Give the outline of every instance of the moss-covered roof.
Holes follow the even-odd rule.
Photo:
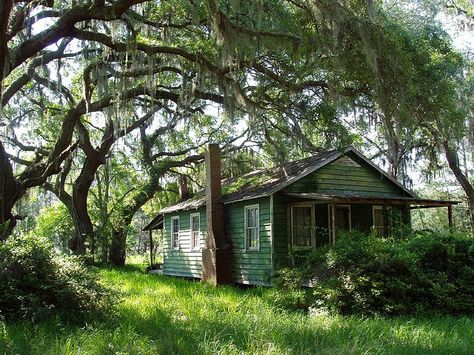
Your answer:
[[[348,149],[343,150],[333,150],[307,158],[296,161],[274,168],[258,170],[249,173],[238,177],[222,180],[222,203],[229,203],[253,199],[270,195],[302,177],[316,170],[344,154]],[[201,190],[195,194],[192,198],[162,209],[159,213],[168,213],[183,210],[196,209],[205,205],[205,191]]]

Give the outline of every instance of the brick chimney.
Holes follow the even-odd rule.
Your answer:
[[[179,178],[178,183],[180,200],[183,201],[184,201],[190,198],[191,196],[188,183],[188,177],[185,175],[181,175]]]
[[[231,283],[231,253],[228,241],[225,233],[224,206],[221,200],[221,153],[218,144],[209,144],[205,157],[206,171],[206,215],[207,229],[205,246],[202,252],[202,280],[214,285]]]

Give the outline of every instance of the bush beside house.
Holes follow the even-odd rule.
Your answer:
[[[448,233],[415,233],[397,238],[385,238],[354,232],[341,237],[334,246],[317,249],[298,267],[281,269],[276,281],[281,289],[277,293],[277,303],[292,308],[323,308],[342,313],[384,314],[391,315],[424,312],[459,314],[472,314],[474,310],[474,238]],[[313,284],[313,288],[305,288],[300,285],[309,280]]]

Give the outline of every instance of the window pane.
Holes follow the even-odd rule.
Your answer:
[[[194,231],[198,231],[200,228],[199,221],[200,223],[199,215],[198,217],[197,215],[192,217],[192,230]]]
[[[295,227],[294,230],[294,244],[298,246],[311,246],[311,228],[305,227]]]
[[[174,248],[178,247],[179,239],[179,234],[177,233],[173,233],[172,238],[173,239],[172,243]]]
[[[245,218],[246,228],[245,232],[246,242],[246,247],[252,249],[258,249],[259,229],[258,222],[259,224],[259,211],[258,207],[245,207]]]
[[[373,208],[373,226],[375,231],[378,236],[383,236],[385,233],[385,226],[384,213],[383,208],[377,208],[375,205]]]
[[[293,209],[294,225],[297,226],[311,226],[311,207],[294,207]]]
[[[192,247],[194,248],[199,247],[200,242],[199,237],[199,232],[197,231],[195,232],[193,232],[192,237]]]
[[[384,210],[376,208],[378,209],[374,209],[374,226],[383,226],[384,222],[383,215],[383,211]]]
[[[179,246],[179,218],[174,218],[171,220],[172,228],[172,244],[173,248],[178,248]]]
[[[247,229],[247,239],[248,247],[251,248],[256,248],[258,247],[257,242],[258,238],[257,237],[257,229],[255,228],[251,228]]]
[[[247,210],[247,227],[257,227],[257,213],[258,209],[256,208],[250,208],[248,209]]]
[[[172,229],[173,233],[174,233],[178,231],[179,231],[179,219],[173,219],[172,222]]]
[[[293,207],[293,244],[296,246],[312,246],[312,228],[313,230],[312,221],[312,207]]]

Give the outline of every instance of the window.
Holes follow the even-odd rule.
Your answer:
[[[314,233],[313,214],[313,205],[308,205],[306,206],[292,206],[292,236],[293,246],[298,247],[309,247],[313,246]]]
[[[245,206],[244,211],[245,219],[244,217],[245,229],[245,239],[246,237],[245,243],[247,250],[259,250],[259,205],[253,205],[251,206]]]
[[[179,221],[180,221],[178,216],[174,216],[176,217],[171,217],[171,233],[172,245],[173,249],[179,249],[179,235],[180,225]]]
[[[200,213],[190,214],[191,239],[191,248],[194,249],[199,249],[200,247]]]
[[[385,224],[384,211],[383,206],[374,206],[372,207],[373,217],[373,229],[376,235],[380,236],[384,236],[385,234]]]

